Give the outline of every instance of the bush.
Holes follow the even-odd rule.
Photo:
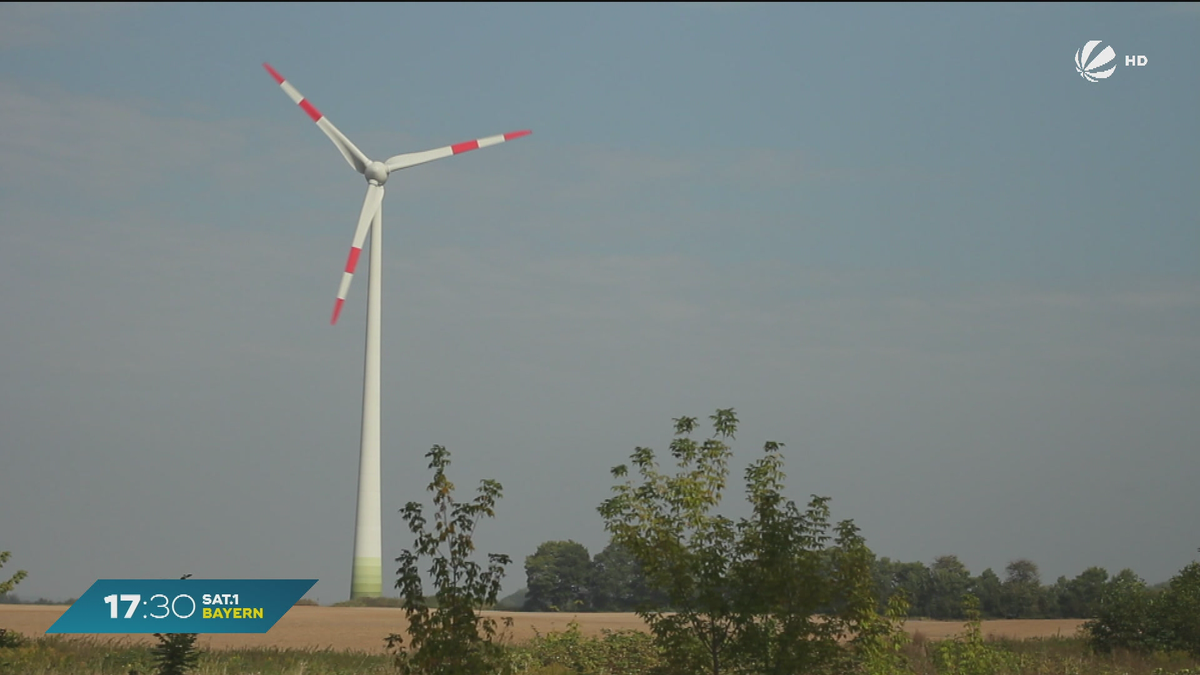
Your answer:
[[[651,636],[643,632],[630,630],[618,631],[603,630],[600,638],[582,636],[577,622],[571,620],[566,631],[540,634],[524,646],[513,649],[514,672],[547,675],[554,673],[578,675],[641,675],[651,671],[660,661]]]
[[[933,645],[932,654],[940,675],[1000,675],[1004,673],[1016,673],[1021,671],[1019,660],[1016,655],[984,639],[981,629],[981,621],[978,601],[974,596],[966,595],[963,604],[967,618],[964,633],[952,639],[944,640]]]
[[[11,594],[12,589],[28,574],[23,570],[19,570],[10,578],[0,582],[0,598],[11,599],[12,602],[16,602],[16,596]],[[10,633],[0,627],[0,648],[20,646],[22,639],[18,633]],[[7,550],[0,553],[0,567],[3,567],[11,555]]]
[[[903,594],[895,594],[889,600],[886,613],[868,618],[860,624],[858,634],[852,643],[856,659],[857,670],[865,675],[908,675],[913,672],[910,660],[905,651],[914,641],[904,629],[903,625],[909,609],[909,605]]]
[[[0,649],[9,648],[17,648],[22,646],[28,641],[20,633],[6,629],[0,628]]]
[[[434,494],[433,531],[429,531],[421,504],[410,501],[401,512],[415,538],[413,550],[404,550],[396,560],[400,565],[396,587],[400,589],[408,622],[408,644],[406,649],[403,635],[393,633],[386,638],[388,649],[394,653],[396,666],[404,675],[470,675],[506,672],[509,653],[503,647],[495,619],[479,616],[479,610],[496,604],[505,566],[512,561],[507,555],[488,554],[486,569],[472,559],[475,554],[474,531],[482,517],[495,517],[495,505],[502,495],[502,486],[494,480],[481,480],[475,499],[469,502],[457,502],[453,496],[454,486],[444,472],[450,463],[449,453],[444,447],[436,445],[427,453],[434,476],[427,489]],[[431,562],[429,570],[435,589],[436,607],[432,607],[423,593],[423,584],[418,563],[423,557]],[[505,619],[505,626],[511,626],[511,619]]]
[[[27,572],[23,570],[18,570],[9,580],[0,581],[0,596],[10,595],[13,589],[18,584],[27,576]],[[11,552],[3,551],[0,554],[0,568],[6,563],[11,556]]]
[[[1105,654],[1121,649],[1143,654],[1169,649],[1171,641],[1161,627],[1158,606],[1163,595],[1149,593],[1144,580],[1126,568],[1106,583],[1095,617],[1084,624],[1083,629],[1093,650]]]
[[[154,637],[159,641],[151,650],[158,675],[185,675],[197,665],[200,655],[195,645],[198,634],[165,634],[155,633]]]
[[[630,457],[638,478],[629,478],[630,468],[622,464],[612,469],[613,478],[624,480],[612,488],[616,494],[598,507],[614,543],[626,549],[644,571],[649,589],[663,593],[672,612],[643,609],[637,613],[646,621],[671,673],[789,673],[841,668],[849,654],[839,643],[877,619],[871,567],[872,556],[853,521],[831,522],[828,498],[813,495],[805,509],[784,497],[782,443],[765,442],[762,455],[745,470],[745,491],[752,513],[737,521],[711,512],[720,506],[732,453],[725,441],[733,439],[739,422],[733,409],[722,409],[712,416],[714,435],[701,443],[689,438],[696,427],[696,418],[675,418],[675,437],[668,449],[679,470],[673,475],[661,473],[653,449],[638,447]]]
[[[1169,647],[1185,652],[1200,659],[1200,563],[1191,563],[1170,580],[1168,587],[1154,602],[1158,623],[1170,642]]]

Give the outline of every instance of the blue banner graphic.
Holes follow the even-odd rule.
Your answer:
[[[134,580],[102,579],[97,581],[47,630],[47,634],[178,633],[265,633],[314,586],[317,580],[269,579],[252,580],[190,579]]]

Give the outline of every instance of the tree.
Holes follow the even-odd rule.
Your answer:
[[[1060,615],[1065,618],[1094,618],[1109,575],[1105,569],[1100,567],[1089,567],[1073,579],[1056,585],[1057,599]]]
[[[674,477],[658,473],[653,449],[637,447],[631,457],[643,480],[636,488],[630,480],[613,488],[617,495],[603,502],[599,509],[614,542],[628,549],[646,572],[652,585],[665,591],[675,613],[640,612],[671,665],[681,673],[709,671],[718,675],[726,664],[734,630],[730,582],[734,540],[734,524],[726,517],[710,515],[709,510],[719,504],[726,480],[731,452],[723,440],[732,438],[738,424],[732,410],[722,410],[712,417],[717,436],[699,444],[687,437],[695,429],[695,418],[675,418],[676,438],[669,448],[681,471]],[[613,478],[623,478],[629,472],[624,464],[613,468]]]
[[[1066,616],[1064,613],[1072,604],[1070,595],[1071,581],[1065,576],[1060,575],[1053,586],[1044,589],[1045,599],[1045,604],[1048,609],[1044,618],[1062,618]]]
[[[1006,649],[1000,648],[983,637],[978,599],[969,594],[962,599],[962,605],[966,619],[965,631],[957,636],[936,642],[928,651],[935,665],[936,672],[959,675],[990,675],[1020,671],[1018,655]]]
[[[904,622],[908,615],[907,601],[903,593],[897,593],[890,596],[886,608],[882,614],[862,622],[853,643],[858,663],[854,672],[876,675],[909,674],[914,672],[911,661],[906,653],[906,648],[912,641],[911,637],[904,628]]]
[[[641,567],[627,548],[611,542],[602,551],[594,556],[592,563],[592,608],[597,611],[624,612],[642,609],[665,609],[668,605],[668,599],[662,591],[651,588]]]
[[[591,608],[592,564],[590,554],[583,545],[573,541],[548,541],[541,544],[533,555],[526,557],[525,567],[527,578],[527,595],[524,609],[532,611],[585,611]]]
[[[1003,614],[1006,618],[1038,618],[1041,614],[1041,602],[1042,588],[1037,565],[1028,559],[1018,559],[1009,563],[1006,568],[1007,575],[1001,589],[1001,606]]]
[[[13,576],[6,581],[0,582],[0,597],[9,594],[27,575],[26,570],[18,570]],[[11,556],[11,552],[7,551],[0,551],[0,568],[6,563]]]
[[[924,562],[893,562],[894,585],[896,590],[904,593],[909,604],[909,616],[930,616],[931,592],[930,594],[931,574]]]
[[[1200,562],[1192,562],[1170,579],[1160,591],[1148,588],[1144,581],[1130,570],[1124,569],[1106,583],[1094,618],[1084,624],[1084,630],[1092,647],[1099,652],[1108,652],[1120,648],[1140,652],[1178,650],[1190,652],[1194,657],[1200,657]]]
[[[1156,619],[1152,598],[1144,581],[1131,570],[1125,568],[1106,583],[1095,617],[1084,624],[1083,628],[1093,649],[1104,654],[1119,648],[1137,652],[1150,652],[1164,647],[1161,629]]]
[[[454,486],[444,474],[451,454],[443,447],[437,444],[427,453],[434,476],[427,489],[434,494],[434,531],[429,533],[420,503],[410,501],[401,512],[415,539],[413,550],[405,550],[396,560],[400,565],[396,587],[400,589],[409,626],[410,648],[403,652],[403,637],[398,634],[388,635],[387,648],[396,651],[396,662],[403,674],[468,675],[486,672],[508,672],[507,656],[499,642],[495,619],[479,617],[479,611],[496,603],[505,566],[511,563],[509,556],[489,553],[486,570],[471,559],[475,550],[473,534],[478,523],[483,517],[495,518],[494,506],[502,494],[502,486],[494,480],[481,480],[475,500],[467,503],[456,502],[452,495]],[[430,558],[429,572],[436,590],[436,607],[431,608],[426,601],[418,564],[421,558]],[[506,627],[511,625],[511,619],[505,619]]]
[[[733,653],[754,672],[769,673],[808,672],[837,663],[845,655],[837,642],[876,629],[877,615],[871,568],[874,557],[852,521],[844,520],[831,527],[828,497],[813,496],[803,513],[792,500],[783,500],[782,444],[767,442],[762,457],[746,470],[746,492],[753,509],[752,516],[739,522],[734,569],[734,619],[736,642]],[[817,613],[825,614],[821,623],[812,621]]]
[[[1153,603],[1157,612],[1159,624],[1168,635],[1172,647],[1187,652],[1200,659],[1200,562],[1193,562],[1185,567],[1169,581],[1168,588]]]
[[[631,456],[640,480],[629,479],[627,465],[614,467],[613,478],[625,479],[598,508],[614,543],[626,548],[645,572],[649,585],[665,593],[672,611],[641,610],[637,613],[647,622],[671,672],[720,674],[737,668],[760,673],[795,673],[830,665],[845,655],[837,640],[850,636],[856,627],[876,620],[871,573],[872,555],[851,521],[842,521],[830,532],[828,498],[814,496],[802,512],[793,501],[783,499],[782,444],[766,442],[763,455],[747,469],[745,479],[752,515],[737,522],[710,512],[720,504],[732,453],[726,441],[734,438],[738,421],[733,409],[724,409],[711,416],[715,435],[702,443],[691,440],[696,418],[677,417],[670,452],[679,469],[674,476],[659,472],[653,449],[637,447]],[[822,621],[812,619],[821,607],[830,609]]]
[[[944,555],[936,558],[930,569],[928,616],[937,620],[960,619],[965,617],[962,604],[963,598],[970,590],[971,576],[967,567],[955,555]]]
[[[889,557],[885,556],[875,559],[872,565],[872,576],[875,595],[879,600],[878,611],[885,612],[887,608],[884,599],[895,594],[895,577],[893,568],[895,563]],[[905,598],[905,612],[907,616],[909,599]]]
[[[195,667],[199,661],[200,651],[194,646],[199,634],[175,633],[166,634],[158,633],[153,634],[159,643],[150,649],[156,665],[156,674],[161,675],[184,675]],[[192,574],[186,574],[180,577],[184,580],[191,578]]]
[[[1002,582],[999,577],[991,568],[987,568],[972,580],[970,593],[977,598],[982,614],[991,617],[998,617],[1003,616],[1002,607]]]
[[[19,570],[11,577],[5,581],[0,581],[0,600],[7,600],[15,602],[17,598],[9,595],[14,587],[23,579],[28,575],[25,570]],[[18,646],[23,643],[23,638],[17,633],[13,632],[9,632],[4,629],[0,628],[0,648]],[[0,551],[0,568],[10,559],[11,553],[7,551]]]

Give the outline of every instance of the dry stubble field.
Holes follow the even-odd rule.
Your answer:
[[[384,652],[384,636],[405,627],[404,610],[393,608],[345,608],[301,606],[292,608],[267,634],[242,634],[202,635],[199,641],[202,646],[215,649],[249,647],[306,648]],[[604,629],[645,629],[644,623],[635,615],[610,613],[583,614],[486,612],[489,616],[514,618],[511,632],[514,642],[521,642],[541,633],[564,629],[572,619],[579,623],[581,632],[587,635],[598,635]],[[1081,624],[1082,620],[1000,620],[982,622],[983,634],[1019,639],[1035,637],[1072,636]],[[41,636],[65,610],[66,606],[0,605],[0,628],[15,630],[29,637]],[[919,632],[932,639],[948,637],[963,630],[961,623],[933,621],[909,621],[906,625],[910,632]],[[104,635],[99,638],[148,642],[154,639],[148,635]]]

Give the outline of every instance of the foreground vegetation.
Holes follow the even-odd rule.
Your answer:
[[[855,673],[865,675],[965,675],[1050,674],[1200,675],[1200,562],[1188,565],[1156,594],[1128,570],[1108,580],[1095,573],[1079,585],[1063,584],[1061,597],[1081,603],[1093,617],[1077,637],[1019,641],[986,639],[981,630],[982,604],[964,567],[950,556],[938,560],[936,574],[904,575],[904,567],[877,560],[852,520],[832,521],[829,498],[813,495],[803,508],[785,497],[782,444],[769,441],[745,473],[745,493],[751,514],[735,521],[717,512],[728,481],[728,466],[739,421],[731,408],[711,416],[713,435],[695,442],[696,418],[678,417],[669,450],[676,472],[662,472],[653,449],[638,447],[627,465],[613,467],[614,495],[597,507],[613,543],[600,568],[637,585],[597,585],[589,596],[581,577],[564,573],[595,570],[594,562],[572,542],[562,542],[527,559],[529,604],[571,610],[585,603],[630,601],[650,631],[606,632],[597,638],[582,636],[577,624],[515,646],[510,639],[512,620],[481,616],[479,610],[495,606],[509,556],[490,552],[481,566],[472,535],[483,518],[494,518],[503,487],[495,480],[482,480],[472,501],[459,501],[447,476],[450,452],[438,445],[429,452],[433,510],[410,501],[401,512],[415,540],[399,557],[396,586],[409,628],[386,637],[387,655],[308,650],[249,649],[203,653],[194,649],[195,635],[159,635],[156,648],[53,637],[32,640],[0,632],[0,674],[55,675],[62,673],[158,675],[210,674],[393,673],[400,675],[777,675]],[[911,636],[902,628],[915,600],[923,609],[938,607],[967,619],[963,633],[938,642]],[[1041,585],[1032,562],[1016,561],[993,599],[1002,608],[1039,607]],[[926,579],[938,593],[922,593],[902,579]],[[435,593],[427,597],[424,578],[431,580]],[[20,575],[0,587],[10,593]]]
[[[918,634],[912,639],[903,639],[884,653],[862,654],[852,669],[843,672],[880,675],[1200,675],[1200,661],[1180,653],[1137,653],[1119,650],[1106,655],[1093,652],[1082,637],[1011,640],[988,639],[982,636],[970,622],[955,640],[929,641]],[[513,675],[648,675],[664,665],[650,635],[631,631],[612,632],[596,638],[585,637],[574,624],[565,631],[544,634],[523,645],[506,645]],[[0,675],[148,675],[156,671],[152,647],[99,639],[49,636],[0,649]],[[397,675],[394,656],[325,650],[273,649],[241,649],[203,652],[191,673],[202,675]]]

